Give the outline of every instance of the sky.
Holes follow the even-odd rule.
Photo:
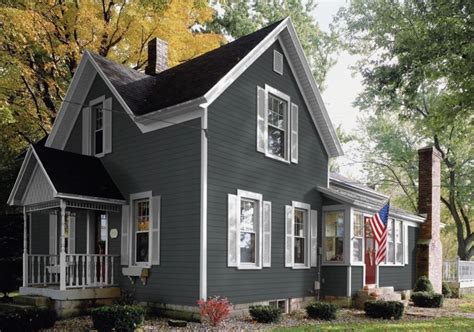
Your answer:
[[[347,131],[355,129],[358,112],[351,104],[362,90],[361,80],[360,75],[355,75],[349,67],[355,64],[357,58],[343,51],[337,58],[337,63],[328,73],[325,85],[326,89],[321,93],[332,122],[335,127],[341,125],[343,129]],[[348,6],[349,0],[317,0],[317,7],[313,14],[321,29],[325,31],[329,31],[329,25],[341,6]]]

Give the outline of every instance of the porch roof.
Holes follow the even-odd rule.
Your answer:
[[[31,194],[31,191],[39,191],[37,197],[46,196],[44,200],[62,198],[119,203],[124,203],[125,201],[122,195],[103,165],[99,158],[69,152],[46,147],[41,143],[30,146],[23,162],[23,164],[8,201],[9,205],[25,205],[25,199]],[[50,196],[43,194],[46,192],[51,192]]]
[[[346,203],[362,210],[369,211],[374,213],[381,209],[384,203],[389,197],[378,192],[359,183],[353,181],[338,174],[332,173],[330,175],[330,183],[329,188],[320,186],[317,188],[323,195],[327,197],[342,203]],[[390,205],[390,216],[399,218],[403,220],[418,222],[424,222],[425,218],[424,217]]]

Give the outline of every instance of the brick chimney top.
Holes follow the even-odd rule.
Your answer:
[[[168,44],[167,42],[157,38],[154,38],[148,42],[148,63],[145,69],[145,73],[149,75],[154,75],[168,69]]]
[[[433,284],[435,291],[441,293],[442,273],[442,249],[440,237],[440,229],[441,223],[440,219],[441,163],[441,153],[431,145],[418,150],[419,162],[419,186],[418,209],[419,214],[426,216],[426,221],[421,224],[417,246],[416,261],[417,277],[423,276],[427,276]]]

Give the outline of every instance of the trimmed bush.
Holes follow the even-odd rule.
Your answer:
[[[305,307],[307,315],[311,318],[316,319],[328,320],[332,320],[336,319],[336,315],[339,308],[337,305],[331,303],[319,302],[309,304],[306,308]]]
[[[438,308],[442,307],[443,303],[443,296],[444,295],[435,293],[429,292],[416,292],[412,294],[411,299],[413,302],[415,306],[419,307],[434,308]]]
[[[281,316],[281,312],[279,308],[277,307],[266,305],[253,305],[255,306],[250,306],[249,310],[250,316],[251,314],[252,319],[260,323],[265,323],[278,322]]]
[[[451,298],[452,296],[452,292],[450,287],[448,283],[444,282],[442,284],[442,293],[445,298]]]
[[[364,310],[367,316],[374,318],[393,319],[398,320],[403,316],[404,310],[404,304],[400,302],[396,301],[368,301],[364,303]]]
[[[434,292],[434,290],[431,281],[425,276],[421,276],[416,282],[415,286],[413,290],[415,292]]]
[[[53,327],[56,320],[56,311],[44,308],[28,307],[0,307],[0,331],[36,331]]]
[[[111,306],[105,306],[93,309],[92,308],[91,314],[94,328],[100,331],[133,331],[141,325],[143,324],[145,311],[144,308],[138,305],[113,305]]]
[[[200,309],[200,313],[203,318],[208,321],[211,326],[215,327],[219,325],[222,321],[230,315],[231,308],[231,304],[227,298],[222,298],[217,296],[215,297],[210,297],[207,301],[199,300],[198,303]]]

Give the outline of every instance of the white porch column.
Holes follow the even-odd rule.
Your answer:
[[[61,199],[60,202],[60,214],[61,218],[60,220],[61,224],[60,243],[60,290],[66,290],[66,262],[65,241],[65,237],[66,209],[66,203],[65,201]]]
[[[27,238],[28,234],[27,235],[28,223],[26,211],[26,207],[24,205],[23,210],[24,231],[23,246],[23,272],[22,287],[26,287],[28,283],[28,250],[27,246],[28,242]]]

